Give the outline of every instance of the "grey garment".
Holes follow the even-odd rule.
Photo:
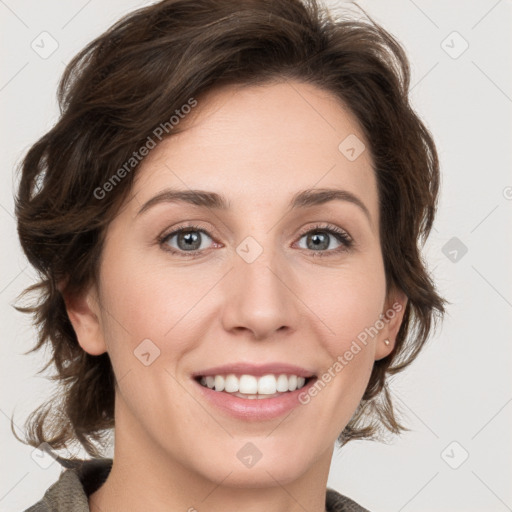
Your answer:
[[[88,496],[97,490],[105,481],[111,470],[113,459],[109,458],[101,459],[76,460],[72,461],[67,459],[57,458],[58,462],[63,466],[63,470],[60,475],[58,481],[48,488],[41,500],[36,503],[23,512],[90,512],[88,501]]]
[[[70,460],[58,458],[58,462],[62,465],[64,469],[59,478],[45,493],[42,499],[23,512],[90,512],[88,501],[88,496],[94,492],[104,483],[107,478],[112,466],[113,459],[109,458],[70,461]],[[354,501],[327,487],[326,498],[326,512],[370,512]]]

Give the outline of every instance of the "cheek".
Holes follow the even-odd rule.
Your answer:
[[[112,247],[123,245],[112,243],[110,247],[106,247],[101,267],[100,281],[101,285],[100,293],[103,309],[102,319],[103,329],[112,363],[118,375],[124,375],[129,370],[141,373],[141,377],[145,379],[148,374],[142,353],[150,352],[150,360],[157,362],[152,368],[177,360],[187,347],[187,337],[181,335],[190,323],[189,317],[191,306],[199,300],[198,291],[193,289],[179,270],[172,272],[168,268],[152,264],[135,251],[125,250],[116,252]],[[172,358],[162,357],[166,355],[166,351],[172,352]]]
[[[308,278],[302,289],[302,295],[315,314],[321,319],[325,327],[323,339],[329,352],[333,358],[348,349],[354,339],[364,339],[366,333],[378,320],[384,304],[386,285],[382,261],[375,257],[371,262],[362,260],[356,264],[340,268],[331,273]]]
[[[336,425],[348,422],[350,414],[358,404],[366,388],[374,364],[375,346],[379,330],[375,327],[380,325],[379,319],[384,305],[386,284],[382,259],[376,258],[360,259],[357,264],[338,269],[332,273],[329,279],[316,279],[317,285],[313,288],[313,278],[309,283],[309,290],[317,290],[308,295],[308,303],[322,322],[322,334],[319,338],[322,344],[322,348],[326,355],[325,364],[319,377],[327,385],[328,391],[321,391],[324,400],[332,406],[325,409],[335,411],[336,418],[329,417],[325,419]]]
[[[107,339],[117,341],[110,346],[111,357],[122,356],[120,352],[126,352],[127,345],[131,347],[130,355],[144,340],[149,339],[163,352],[168,344],[168,340],[172,339],[173,358],[188,346],[186,332],[190,330],[190,326],[196,324],[201,314],[200,301],[207,291],[214,286],[216,279],[213,271],[210,279],[190,269],[170,268],[168,264],[160,262],[149,264],[136,253],[125,252],[118,256],[112,251],[106,250],[101,269],[101,296],[104,313],[104,328]]]
[[[329,426],[331,436],[338,435],[349,421],[361,400],[368,383],[374,363],[376,336],[370,334],[381,314],[386,282],[377,272],[368,274],[351,274],[325,284],[325,293],[318,293],[315,299],[315,311],[322,320],[319,353],[325,353],[324,362],[315,387],[302,397],[302,403],[313,409],[309,417],[314,418],[316,423],[321,423]]]

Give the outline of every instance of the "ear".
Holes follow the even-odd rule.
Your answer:
[[[60,290],[65,303],[68,316],[76,334],[79,343],[84,351],[92,355],[99,355],[107,351],[103,330],[101,322],[100,307],[96,286],[92,284],[87,290],[80,294],[74,294]]]
[[[394,350],[397,335],[401,325],[405,311],[408,299],[406,295],[403,291],[396,288],[392,288],[387,296],[384,308],[382,312],[382,320],[384,326],[377,337],[375,351],[375,360],[381,359],[389,355]],[[385,343],[387,339],[390,343]]]

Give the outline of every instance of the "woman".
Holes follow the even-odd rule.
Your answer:
[[[386,379],[409,365],[420,352],[444,306],[422,262],[420,247],[433,224],[439,184],[439,167],[434,141],[408,102],[409,71],[406,56],[395,39],[375,23],[337,19],[313,2],[253,0],[166,0],[129,14],[89,45],[68,65],[58,90],[62,111],[60,121],[30,149],[23,163],[16,207],[20,240],[26,255],[43,278],[30,289],[41,293],[39,304],[21,310],[33,313],[40,331],[37,349],[49,343],[62,390],[27,420],[27,444],[55,453],[78,440],[93,459],[57,458],[66,471],[31,510],[238,510],[242,504],[254,510],[367,510],[326,485],[335,442],[375,438],[386,430],[396,434],[404,429],[394,414]],[[105,433],[115,427],[114,459],[104,457]]]

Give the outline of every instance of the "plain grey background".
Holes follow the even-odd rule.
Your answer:
[[[512,110],[511,22],[512,4],[511,0],[452,1],[398,0],[388,1],[366,0],[358,3],[404,45],[412,65],[412,103],[435,137],[441,159],[442,187],[438,216],[424,255],[441,292],[452,304],[443,324],[418,360],[392,383],[392,393],[410,431],[388,444],[363,441],[353,442],[334,454],[328,485],[349,496],[373,512],[428,511],[512,511],[512,388],[511,384],[512,236],[511,114]],[[16,424],[21,427],[27,414],[48,397],[55,385],[37,373],[48,354],[22,355],[34,344],[35,334],[28,317],[13,310],[16,296],[35,279],[19,246],[13,214],[14,169],[28,148],[53,125],[57,118],[56,86],[66,64],[82,47],[127,12],[149,3],[133,0],[82,0],[54,1],[0,0],[0,28],[2,64],[0,69],[1,145],[0,229],[1,241],[0,314],[2,338],[0,414],[1,449],[0,511],[20,511],[36,502],[59,476],[60,466],[51,459],[43,468],[32,459],[33,449],[18,442],[10,433],[9,420],[14,411]],[[328,5],[343,7],[348,3],[330,1]]]

